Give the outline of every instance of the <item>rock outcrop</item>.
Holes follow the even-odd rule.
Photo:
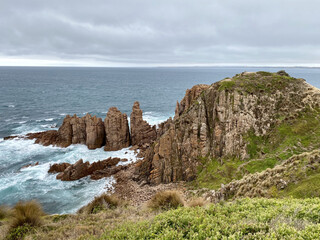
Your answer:
[[[143,120],[142,114],[142,110],[140,108],[139,102],[136,101],[133,106],[132,108],[132,112],[130,116],[130,120],[131,136],[132,145],[142,145],[146,143],[149,143],[155,140],[157,136],[156,127],[157,126],[150,126],[147,122]]]
[[[130,134],[128,122],[128,118],[126,114],[122,114],[116,107],[111,107],[108,112],[104,121],[105,130],[106,134],[106,143],[104,149],[106,151],[114,151],[119,150],[123,148],[129,147],[131,145],[130,140]]]
[[[116,158],[110,158],[100,161],[95,162],[91,164],[89,162],[85,162],[81,159],[74,164],[65,163],[57,164],[50,166],[49,173],[56,173],[60,172],[56,178],[65,181],[72,181],[77,180],[90,175],[92,179],[96,180],[104,177],[108,177],[127,167],[122,165],[118,166],[116,165],[121,161],[125,161],[124,159]]]
[[[199,88],[193,92],[187,90],[187,95],[177,108],[175,120],[167,123],[166,129],[160,134],[155,142],[145,153],[145,158],[137,167],[137,172],[141,178],[153,184],[174,182],[182,180],[190,181],[197,176],[197,167],[199,166],[201,157],[212,158],[236,157],[244,160],[249,157],[246,137],[250,132],[256,136],[264,136],[277,124],[284,118],[296,118],[300,112],[320,108],[320,91],[308,84],[302,79],[296,79],[283,74],[258,72],[256,73],[243,73],[213,84],[209,87]]]
[[[95,149],[104,146],[105,140],[105,131],[104,124],[101,118],[87,114],[85,117],[80,118],[75,115],[71,117],[70,114],[66,116],[61,127],[57,130],[51,130],[44,132],[35,133],[27,134],[27,138],[32,139],[36,139],[35,143],[41,144],[45,146],[52,145],[62,147],[67,147],[73,144],[83,144],[87,145],[89,149]]]
[[[189,108],[200,95],[203,91],[210,87],[209,85],[204,84],[194,85],[191,89],[187,89],[184,97],[180,102],[177,102],[175,112],[175,119],[179,117],[185,111]]]
[[[48,171],[48,173],[58,173],[62,172],[70,166],[72,165],[69,163],[55,163],[57,164],[50,165],[50,167]]]

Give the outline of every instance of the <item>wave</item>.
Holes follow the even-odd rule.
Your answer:
[[[56,213],[60,214],[67,213],[74,213],[78,209],[92,200],[95,196],[107,191],[113,191],[113,185],[115,181],[113,177],[94,181],[87,177],[76,181],[68,182],[63,182],[55,178],[56,174],[48,174],[47,172],[51,164],[66,162],[73,164],[81,158],[85,161],[93,162],[111,157],[127,158],[128,162],[120,162],[119,165],[129,164],[137,160],[136,156],[133,151],[126,148],[119,151],[105,152],[102,148],[93,150],[89,150],[85,145],[73,145],[67,148],[62,148],[51,146],[45,147],[41,145],[34,144],[34,140],[30,140],[12,139],[14,140],[0,141],[0,165],[5,169],[0,175],[0,204],[7,204],[12,205],[21,200],[26,200],[37,199],[48,213]],[[21,169],[22,166],[35,163],[39,161],[39,165]]]

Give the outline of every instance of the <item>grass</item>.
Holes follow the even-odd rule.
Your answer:
[[[10,229],[13,229],[19,227],[26,226],[34,227],[41,226],[42,222],[42,221],[41,217],[45,214],[44,213],[40,204],[35,201],[31,201],[27,202],[20,202],[15,205],[12,211],[12,215],[10,221]]]
[[[95,214],[103,210],[108,209],[112,209],[116,208],[122,204],[121,200],[117,197],[113,195],[111,195],[103,194],[99,196],[94,198],[89,204],[79,209],[78,213],[91,214]]]
[[[8,217],[10,213],[9,212],[9,208],[5,206],[0,206],[0,220],[4,219]]]
[[[304,179],[296,183],[291,183],[287,188],[282,191],[278,192],[278,197],[289,196],[295,198],[301,198],[301,199],[305,198],[309,198],[320,197],[320,184],[319,186],[320,178],[320,173],[315,173],[317,174],[312,174],[308,176]]]
[[[255,73],[237,74],[230,80],[223,80],[219,82],[219,86],[218,91],[229,90],[236,90],[241,91],[249,93],[263,92],[269,94],[273,93],[277,90],[283,91],[287,88],[299,83],[301,80],[293,78],[288,75],[281,73],[273,73],[261,71]]]
[[[272,168],[294,155],[320,148],[320,109],[311,110],[307,109],[293,119],[285,119],[280,116],[279,124],[275,125],[265,136],[256,136],[252,130],[248,131],[244,138],[248,142],[247,151],[249,155],[249,159],[241,160],[235,157],[227,157],[221,160],[213,158],[203,157],[199,158],[200,166],[199,164],[197,179],[190,183],[190,187],[195,188],[203,188],[216,189],[220,188],[221,184],[226,184],[234,180],[240,179],[246,175],[252,173],[261,172],[269,168]]]
[[[184,206],[184,202],[180,194],[176,191],[163,191],[156,193],[149,201],[148,203],[148,207],[154,210],[163,210],[174,209],[179,207]]]
[[[160,214],[151,221],[142,221],[137,223],[129,222],[122,224],[114,229],[107,229],[100,239],[318,239],[320,232],[320,200],[317,198],[304,200],[292,199],[243,199],[232,202],[224,202],[220,204],[213,204],[206,208],[180,208],[175,210],[171,210]]]
[[[190,207],[202,207],[206,205],[208,203],[202,198],[193,198],[195,199],[191,199],[188,203],[187,206]]]

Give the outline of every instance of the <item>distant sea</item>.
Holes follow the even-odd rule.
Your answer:
[[[16,140],[4,141],[3,137],[10,135],[21,135],[31,132],[43,131],[58,128],[67,114],[82,116],[88,113],[104,118],[109,108],[114,105],[121,111],[130,115],[134,101],[139,101],[144,114],[144,119],[151,124],[157,124],[174,115],[176,101],[182,99],[186,90],[196,84],[211,84],[224,78],[233,76],[244,71],[267,71],[276,72],[282,69],[288,72],[291,76],[304,79],[311,84],[320,88],[320,68],[267,68],[233,67],[143,68],[80,68],[58,67],[0,67],[0,204],[12,205],[21,200],[37,199],[43,206],[47,213],[71,213],[90,201],[97,195],[112,187],[113,178],[104,179],[93,181],[87,178],[72,182],[62,182],[55,179],[55,175],[47,174],[50,164],[61,162],[73,163],[80,159],[91,162],[104,159],[110,156],[126,157],[134,161],[135,157],[133,153],[127,149],[115,152],[104,152],[103,149],[89,150],[84,145],[74,145],[64,149],[50,146],[46,147],[34,144],[33,140]],[[39,162],[38,166],[22,169],[22,166]]]

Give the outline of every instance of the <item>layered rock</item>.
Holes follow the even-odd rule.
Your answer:
[[[160,134],[154,144],[146,151],[144,161],[137,166],[137,171],[141,178],[153,184],[174,182],[182,180],[190,181],[196,177],[201,157],[213,158],[234,157],[244,159],[248,157],[246,137],[250,131],[256,136],[266,135],[273,126],[281,121],[282,115],[291,118],[296,118],[299,112],[320,108],[320,91],[309,85],[302,79],[291,78],[282,73],[280,74],[260,72],[257,73],[245,73],[237,75],[231,79],[226,79],[213,84],[207,88],[195,99],[189,96],[190,91],[181,105],[182,111],[177,111],[176,117],[173,122],[168,122],[165,130]]]
[[[44,132],[35,133],[27,134],[27,138],[32,139],[36,139],[35,143],[41,144],[45,146],[52,145],[62,147],[67,147],[73,144],[83,144],[87,145],[89,149],[94,149],[99,148],[103,146],[105,141],[105,131],[104,124],[101,118],[87,114],[85,117],[80,118],[75,115],[71,117],[70,114],[66,116],[61,127],[57,130],[52,130]]]
[[[125,168],[125,166],[116,166],[121,161],[125,161],[124,159],[116,158],[111,158],[100,161],[95,162],[91,164],[87,161],[85,162],[81,159],[74,164],[65,163],[57,164],[50,166],[49,173],[55,173],[60,172],[56,178],[65,181],[72,181],[77,180],[90,175],[92,179],[96,180],[104,177],[108,177]]]
[[[185,110],[189,109],[189,108],[200,95],[203,91],[210,87],[209,85],[203,84],[199,84],[194,86],[190,89],[187,89],[184,98],[179,102],[181,103],[177,102],[175,112],[175,119],[179,117]]]
[[[140,108],[139,102],[136,101],[133,106],[131,116],[130,114],[130,119],[131,137],[132,145],[142,145],[146,143],[149,143],[155,140],[157,136],[156,127],[157,126],[150,126],[147,122],[143,120],[142,114],[142,110]]]
[[[104,121],[105,130],[106,134],[106,143],[104,149],[106,151],[114,151],[122,149],[130,146],[130,134],[127,115],[125,113],[123,114],[115,107],[111,107],[108,112]]]

